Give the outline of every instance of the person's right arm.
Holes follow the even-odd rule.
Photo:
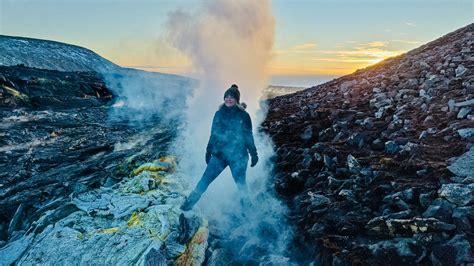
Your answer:
[[[210,136],[206,149],[206,163],[208,163],[213,152],[215,152],[216,134],[217,125],[218,121],[218,116],[217,111],[214,116],[211,128],[211,132]]]

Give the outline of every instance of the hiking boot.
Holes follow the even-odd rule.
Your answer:
[[[192,209],[195,204],[196,204],[199,199],[201,195],[193,191],[186,199],[182,205],[181,205],[180,209],[183,211],[188,211]]]
[[[181,210],[184,211],[188,211],[192,209],[194,204],[191,203],[188,199],[188,197],[180,207]]]

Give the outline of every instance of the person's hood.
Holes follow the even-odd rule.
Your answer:
[[[236,103],[236,106],[235,107],[243,111],[246,111],[247,104],[243,102],[241,103]],[[220,105],[219,108],[220,109],[221,109],[227,106],[225,106],[225,103],[224,103]]]

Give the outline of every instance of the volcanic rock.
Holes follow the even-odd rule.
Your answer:
[[[448,261],[453,264],[471,262],[466,250],[474,245],[474,238],[471,231],[473,221],[472,212],[473,145],[470,131],[474,126],[470,111],[474,103],[472,86],[474,78],[472,55],[473,48],[474,24],[471,24],[400,56],[390,58],[354,73],[302,91],[268,100],[269,111],[261,128],[272,137],[277,150],[284,146],[287,151],[309,149],[317,154],[316,158],[323,158],[322,163],[306,164],[277,151],[276,164],[286,165],[276,169],[281,193],[296,215],[290,220],[297,225],[297,233],[305,238],[306,256],[317,264],[370,264],[383,265],[443,263],[442,254],[462,254],[460,261],[451,256]],[[301,192],[290,193],[291,174],[304,168],[318,176],[315,182],[306,184]],[[303,132],[308,128],[319,138],[308,141],[294,139],[294,132]],[[308,190],[317,198],[331,203],[322,209],[309,208],[311,200]],[[315,106],[308,116],[308,106]]]
[[[470,150],[455,160],[448,168],[450,171],[459,176],[474,176],[474,167],[472,167],[474,164],[474,145]]]
[[[465,185],[463,184],[444,184],[439,191],[439,196],[446,198],[449,201],[459,206],[473,205],[474,201],[474,184]]]
[[[165,116],[154,113],[142,121],[131,120],[130,116],[119,116],[133,110],[113,104],[116,99],[103,75],[96,72],[64,72],[17,66],[10,67],[0,66],[0,209],[0,237],[3,243],[0,249],[0,264],[76,264],[80,262],[86,264],[129,264],[139,262],[173,261],[186,250],[185,243],[178,244],[179,211],[175,210],[184,197],[175,192],[171,198],[160,185],[165,175],[150,174],[152,170],[160,170],[164,162],[149,162],[150,158],[159,158],[167,153],[168,146],[176,133],[176,119],[180,116]],[[131,79],[132,73],[117,73],[115,80]],[[172,85],[178,79],[164,80],[155,77],[154,81]],[[184,98],[174,102],[176,109],[183,110]],[[174,94],[187,93],[185,86],[182,91],[176,90]],[[173,94],[163,94],[163,102]],[[183,193],[185,188],[176,188],[172,190]],[[147,82],[153,81],[153,75],[148,75]],[[177,201],[172,204],[166,205],[173,198]],[[137,82],[145,81],[138,76]],[[158,235],[161,241],[153,240]]]

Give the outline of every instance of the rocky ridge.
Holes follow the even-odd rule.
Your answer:
[[[268,101],[269,112],[261,128],[272,136],[276,151],[276,168],[275,187],[288,203],[293,213],[289,220],[298,225],[298,235],[303,236],[297,244],[302,250],[308,261],[337,265],[354,264],[358,265],[373,264],[393,265],[406,264],[423,264],[446,265],[473,263],[474,236],[472,230],[474,219],[474,149],[472,144],[474,139],[474,23],[409,52],[340,78],[290,95],[277,97]]]

